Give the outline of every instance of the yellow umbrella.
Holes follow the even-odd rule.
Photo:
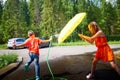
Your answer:
[[[61,31],[58,38],[58,44],[61,44],[63,41],[64,43],[64,41],[74,30],[81,22],[86,15],[86,13],[79,13],[75,15],[65,26]]]

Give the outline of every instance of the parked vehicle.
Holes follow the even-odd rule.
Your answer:
[[[39,45],[39,48],[42,48],[49,47],[50,42],[46,42],[48,43],[43,43]],[[40,38],[41,40],[45,40],[45,38]]]
[[[7,46],[9,49],[13,48],[11,49],[21,48],[25,48],[25,46],[19,47],[13,47],[14,43],[15,45],[23,43],[25,40],[25,38],[12,38],[8,40]]]

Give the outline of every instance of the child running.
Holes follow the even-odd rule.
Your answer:
[[[27,71],[28,71],[28,69],[31,63],[34,61],[35,70],[35,74],[36,78],[35,80],[40,80],[40,72],[39,59],[39,45],[43,43],[49,42],[53,39],[51,38],[48,40],[42,40],[36,37],[35,36],[34,32],[31,30],[28,31],[28,36],[29,38],[22,44],[14,45],[14,47],[25,46],[27,46],[29,51],[29,56],[30,58],[26,64],[25,63],[24,70]]]
[[[120,75],[120,70],[116,64],[115,65],[114,59],[114,55],[112,50],[107,43],[107,40],[103,32],[97,24],[97,23],[93,21],[94,22],[90,22],[90,24],[88,26],[89,31],[92,33],[92,37],[89,37],[82,34],[79,34],[80,37],[84,40],[92,44],[94,41],[97,48],[96,54],[93,59],[91,69],[91,73],[90,73],[85,77],[88,79],[90,79],[95,76],[92,74],[94,73],[96,66],[96,65],[100,59],[101,60],[104,62],[110,62],[111,65],[114,70]]]

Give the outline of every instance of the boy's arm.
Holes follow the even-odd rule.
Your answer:
[[[22,43],[24,44],[17,44],[16,47],[24,46],[26,44]]]
[[[42,43],[46,43],[51,41],[52,39],[52,35],[49,40],[42,40],[41,44]]]
[[[41,43],[45,43],[50,42],[50,40],[42,40]]]
[[[25,45],[25,43],[20,44],[14,45],[12,46],[14,47],[20,47]]]

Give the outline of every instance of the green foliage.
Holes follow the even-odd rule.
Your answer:
[[[117,19],[115,25],[116,23],[115,27],[115,29],[114,33],[119,34],[120,30],[120,0],[117,0],[116,11],[117,15]]]
[[[7,49],[7,44],[0,44],[0,50],[3,49]]]
[[[55,4],[54,1],[56,0],[44,0],[43,5],[42,16],[41,14],[42,19],[42,23],[40,24],[43,24],[39,27],[41,27],[41,30],[43,37],[49,37],[51,35],[53,35],[51,34],[55,31],[56,27],[55,29],[56,24],[55,15],[54,8]]]
[[[83,46],[92,45],[90,43],[80,40],[79,41],[71,42],[64,42],[59,45],[58,44],[58,43],[54,42],[53,41],[52,46],[77,46],[75,45],[79,46]],[[108,41],[108,44],[120,44],[120,40],[118,41]],[[94,44],[93,43],[93,45],[94,45]]]
[[[1,0],[0,1],[0,26],[1,24],[3,11],[3,4]]]
[[[6,54],[0,55],[0,69],[10,64],[11,63],[13,63],[17,61],[17,59],[18,55],[14,53],[8,53],[10,54]]]
[[[28,5],[29,12],[30,18],[30,27],[28,27],[28,29],[31,28],[33,31],[34,29],[34,31],[36,34],[36,36],[40,36],[41,31],[39,30],[41,30],[39,25],[40,25],[42,19],[41,18],[41,13],[42,7],[41,7],[43,3],[43,0],[29,0]]]
[[[39,4],[42,4],[42,0],[30,0],[28,3],[29,10],[30,14],[30,24],[36,27],[38,27],[40,23],[40,19],[41,21],[40,17],[41,5]]]
[[[28,20],[27,16],[25,16],[30,14],[26,14],[29,12],[27,11],[26,10],[25,2],[22,2],[26,0],[19,0],[21,1],[17,0],[7,0],[4,7],[4,11],[2,17],[2,23],[3,27],[2,25],[3,35],[3,41],[6,42],[7,42],[8,39],[14,37],[23,37],[24,33],[25,35],[24,28],[25,27],[27,27],[28,23],[29,22],[25,20]]]
[[[107,37],[108,41],[120,41],[120,35],[108,35]]]
[[[3,38],[3,29],[1,28],[2,26],[0,24],[0,42],[1,44],[4,43]]]
[[[89,35],[89,32],[87,27],[88,23],[94,20],[95,21],[96,21],[103,30],[106,35],[115,35],[120,33],[120,0],[114,0],[110,2],[106,2],[106,0],[27,0],[7,0],[5,4],[3,6],[2,0],[0,2],[0,43],[6,43],[9,38],[16,37],[27,37],[27,31],[30,29],[34,30],[34,31],[38,37],[43,37],[47,38],[52,35],[59,34],[60,32],[70,19],[78,13],[85,12],[87,13],[87,15],[84,20],[77,28],[68,38],[66,41],[75,41],[79,40],[79,37],[77,35],[77,33],[81,33]]]

